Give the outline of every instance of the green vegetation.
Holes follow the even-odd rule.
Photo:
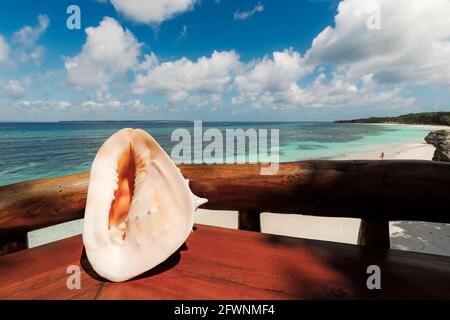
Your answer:
[[[373,117],[362,119],[347,120],[343,120],[335,121],[335,123],[389,123],[412,124],[440,125],[445,125],[450,126],[450,112],[426,112],[422,113],[413,113],[399,116],[395,117]]]
[[[433,132],[436,133],[434,134],[441,136],[447,137],[449,134],[450,133],[446,130],[438,130]]]

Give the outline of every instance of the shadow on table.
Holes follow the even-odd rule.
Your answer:
[[[187,251],[188,249],[187,245],[184,243],[179,249],[166,260],[157,266],[146,272],[128,281],[135,280],[151,277],[157,275],[173,268],[180,262],[181,258],[181,251]],[[95,280],[103,282],[112,282],[106,279],[105,279],[96,273],[92,267],[87,257],[86,252],[84,247],[80,260],[80,264],[84,271]]]
[[[284,270],[285,277],[283,280],[290,294],[303,299],[425,299],[440,298],[448,296],[449,292],[443,280],[438,282],[440,272],[448,266],[448,261],[446,257],[435,257],[431,259],[416,253],[405,253],[386,249],[378,250],[352,245],[321,241],[283,237],[268,235],[264,240],[272,246],[279,248],[282,259],[277,259],[272,262],[276,269]],[[368,278],[367,267],[374,264],[379,266],[382,272],[382,290],[369,290],[366,282]],[[281,253],[287,249],[296,249],[291,256]]]

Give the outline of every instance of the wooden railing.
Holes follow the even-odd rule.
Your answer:
[[[363,245],[381,248],[389,248],[389,220],[404,220],[438,222],[450,222],[449,211],[444,209],[448,202],[450,179],[450,164],[426,161],[305,161],[280,164],[278,173],[274,175],[260,175],[260,164],[226,165],[180,165],[181,173],[189,179],[192,191],[199,196],[207,198],[209,202],[201,208],[239,211],[239,228],[244,230],[261,231],[259,216],[261,212],[301,214],[316,216],[362,218],[358,242]],[[81,218],[83,217],[89,178],[88,172],[61,177],[29,181],[0,187],[0,245],[4,253],[26,248],[26,233],[44,227]]]

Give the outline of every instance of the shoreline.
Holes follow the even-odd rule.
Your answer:
[[[389,126],[401,126],[414,128],[429,129],[430,131],[441,130],[441,129],[450,130],[450,126],[441,125],[437,125],[417,124],[413,124],[395,123],[357,123],[360,124],[374,125]]]
[[[330,160],[379,160],[381,153],[384,152],[384,159],[389,160],[432,160],[435,151],[435,147],[425,142],[425,134],[424,137],[416,141],[412,140],[406,143],[389,143],[382,145],[373,145],[361,150],[338,155],[334,157],[330,158]],[[366,125],[385,126],[398,126],[411,128],[424,129],[431,131],[442,130],[446,130],[450,131],[450,126],[428,125],[407,124],[385,123],[373,123]]]
[[[416,141],[416,143],[396,144],[380,146],[373,146],[363,150],[340,155],[331,158],[330,160],[379,160],[381,153],[384,152],[384,160],[432,160],[435,151],[435,147],[425,142],[421,143]]]

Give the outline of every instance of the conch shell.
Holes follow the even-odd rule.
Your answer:
[[[194,213],[199,206],[208,200],[194,196],[189,187],[188,181],[184,179],[180,171],[154,138],[141,129],[123,129],[111,136],[100,148],[92,165],[83,228],[83,240],[88,260],[95,271],[101,276],[111,281],[118,282],[130,279],[151,269],[164,261],[179,249],[192,231],[194,220]]]

